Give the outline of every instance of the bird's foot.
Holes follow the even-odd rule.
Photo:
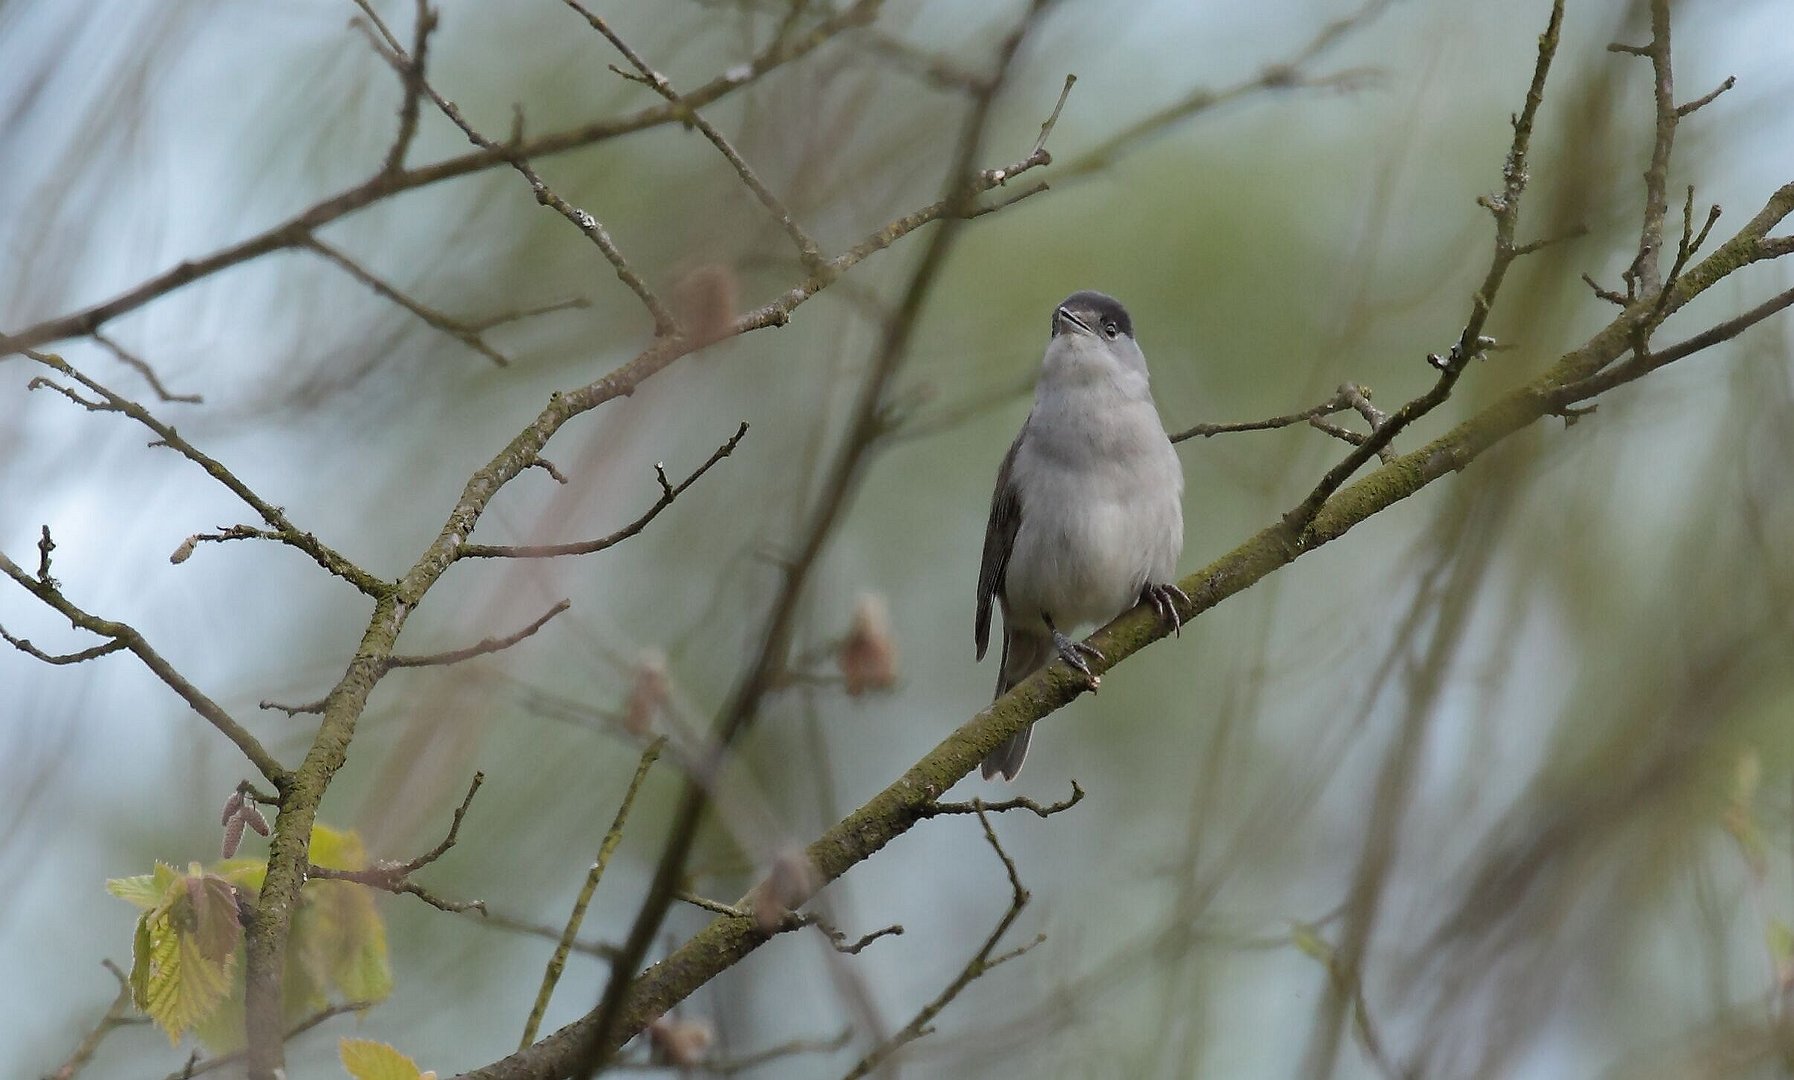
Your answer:
[[[1180,601],[1187,606],[1193,603],[1190,599],[1176,584],[1166,583],[1159,584],[1149,583],[1142,588],[1141,601],[1151,605],[1161,620],[1168,620],[1172,624],[1175,635],[1181,637],[1182,619],[1178,611],[1177,602]]]
[[[1091,672],[1086,660],[1091,659],[1099,661],[1105,659],[1102,653],[1093,646],[1081,641],[1074,640],[1058,630],[1053,629],[1053,640],[1059,656],[1069,666],[1083,675],[1090,690],[1094,692],[1100,688],[1100,677]]]

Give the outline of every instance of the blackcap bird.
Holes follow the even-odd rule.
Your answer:
[[[1080,290],[1055,308],[1032,411],[999,467],[978,580],[975,640],[980,661],[988,648],[993,598],[1003,612],[1003,645],[997,697],[1057,656],[1097,685],[1086,658],[1103,659],[1094,647],[1066,636],[1066,630],[1106,622],[1141,601],[1182,629],[1174,600],[1190,601],[1171,581],[1183,542],[1181,466],[1150,394],[1147,365],[1128,312],[1114,297]],[[1008,739],[982,761],[982,776],[1015,779],[1028,749],[1031,727]]]

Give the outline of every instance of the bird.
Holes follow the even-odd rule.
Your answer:
[[[989,647],[992,606],[1000,607],[1004,621],[997,698],[1057,656],[1083,675],[1093,691],[1100,684],[1086,661],[1104,659],[1095,647],[1067,636],[1074,627],[1103,624],[1137,603],[1146,602],[1181,635],[1178,602],[1191,603],[1172,580],[1183,542],[1182,468],[1150,392],[1147,364],[1128,311],[1117,299],[1096,291],[1077,291],[1054,309],[1032,409],[999,466],[984,540],[977,590],[975,641],[980,662]],[[1031,726],[1006,740],[982,760],[982,777],[1015,779],[1030,747]]]

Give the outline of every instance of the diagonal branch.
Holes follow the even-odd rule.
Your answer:
[[[462,902],[443,900],[409,879],[410,875],[439,859],[457,842],[459,830],[472,801],[484,780],[483,772],[475,772],[463,800],[454,812],[450,828],[442,841],[423,854],[403,863],[379,862],[364,869],[350,870],[311,865],[308,869],[308,878],[347,881],[393,893],[414,895],[440,910],[455,913],[476,910],[485,913],[485,902],[480,900]]]
[[[680,111],[669,104],[650,107],[625,117],[596,121],[520,141],[508,148],[483,148],[425,166],[388,173],[384,168],[364,182],[331,195],[289,219],[240,242],[182,262],[120,294],[69,313],[48,318],[10,334],[0,332],[0,351],[17,352],[67,338],[86,336],[116,318],[188,285],[269,253],[298,246],[306,234],[390,197],[508,163],[513,155],[532,159],[566,152],[647,129],[683,120]],[[734,66],[682,97],[688,109],[708,105],[811,53],[847,31],[873,21],[883,0],[857,0],[803,34],[781,36],[749,61]]]
[[[126,624],[100,618],[81,609],[63,595],[55,581],[46,575],[40,578],[33,577],[4,554],[0,552],[0,572],[11,578],[49,607],[68,618],[73,625],[111,640],[113,647],[86,650],[89,658],[126,648],[197,712],[234,743],[265,777],[284,795],[293,777],[260,743],[253,735],[220,706],[191,683],[152,647],[137,630]],[[73,663],[74,659],[49,659],[53,663]],[[26,644],[7,637],[19,648]],[[32,649],[25,649],[34,655],[43,656]]]
[[[954,160],[948,171],[940,206],[949,219],[931,236],[884,331],[880,347],[861,386],[839,450],[825,475],[796,555],[756,637],[760,647],[713,722],[710,755],[717,762],[758,716],[762,701],[785,668],[807,577],[832,535],[852,491],[857,485],[884,424],[887,389],[905,359],[918,317],[964,221],[973,209],[979,181],[1002,183],[1020,171],[1051,160],[1044,146],[1054,124],[1049,117],[1022,169],[979,173],[975,165],[994,105],[1022,43],[1043,13],[1048,0],[1034,0],[999,46],[994,73],[985,91],[975,97],[962,124]],[[688,776],[648,891],[596,1008],[574,1046],[573,1074],[582,1080],[595,1074],[641,1025],[620,1023],[637,972],[676,893],[709,796],[699,776],[713,774],[714,760]],[[1056,117],[1072,84],[1068,80],[1052,115]],[[802,896],[792,896],[782,906],[791,909]]]
[[[509,358],[487,344],[478,329],[410,296],[368,270],[342,251],[314,236],[308,234],[301,245],[337,266],[377,294],[410,312],[430,326],[458,340],[502,367],[509,366]]]
[[[169,391],[148,362],[123,347],[113,339],[96,330],[91,336],[94,341],[109,351],[120,361],[140,373],[160,400],[164,402],[198,404],[203,402],[202,396],[197,394],[175,394]]]
[[[1471,303],[1471,311],[1461,334],[1447,355],[1429,357],[1441,374],[1429,392],[1409,401],[1323,477],[1303,502],[1286,514],[1283,519],[1292,541],[1299,545],[1309,543],[1309,528],[1324,504],[1358,469],[1382,452],[1402,430],[1443,404],[1470,361],[1481,355],[1492,342],[1482,335],[1492,306],[1512,262],[1525,252],[1515,239],[1522,196],[1528,183],[1530,140],[1552,61],[1558,47],[1564,11],[1564,0],[1555,0],[1547,26],[1539,40],[1537,61],[1521,112],[1513,121],[1514,134],[1503,169],[1503,191],[1480,200],[1495,218],[1495,240],[1489,268]]]
[[[566,5],[581,16],[622,54],[639,73],[642,81],[664,98],[724,156],[758,201],[777,219],[798,250],[805,267],[814,270],[823,263],[823,256],[817,243],[803,228],[784,204],[759,178],[753,169],[722,133],[680,97],[666,77],[654,69],[601,18],[576,0],[562,0]]]
[[[340,577],[371,598],[390,594],[392,585],[368,573],[310,533],[299,530],[281,508],[269,503],[218,461],[198,449],[136,402],[116,393],[79,371],[59,356],[24,349],[26,355],[46,367],[76,381],[99,398],[93,401],[85,400],[68,389],[42,378],[32,383],[54,389],[91,411],[122,413],[158,435],[157,445],[164,445],[198,465],[259,514],[274,531],[269,537],[302,551],[334,576]]]
[[[498,638],[487,638],[473,645],[456,650],[432,654],[410,656],[404,655],[392,655],[387,662],[389,668],[411,668],[449,665],[505,650],[532,636],[544,627],[549,621],[570,608],[571,601],[564,598],[531,623],[514,633]]]
[[[458,549],[457,558],[542,558],[595,553],[613,546],[638,534],[681,494],[715,465],[734,451],[749,430],[749,424],[743,420],[733,436],[718,448],[703,464],[676,486],[669,482],[662,464],[657,464],[655,471],[662,495],[649,510],[630,524],[604,537],[589,541],[555,545],[513,546],[474,544],[464,544]]]
[[[420,89],[475,145],[500,156],[527,180],[540,204],[553,208],[591,240],[611,264],[619,280],[634,293],[653,319],[656,337],[677,337],[679,332],[677,320],[625,256],[605,226],[591,213],[574,207],[550,188],[517,147],[518,137],[502,145],[478,131],[464,116],[456,105],[441,95],[427,79],[413,58],[402,49],[368,0],[352,0],[386,40],[390,55],[386,58],[399,68],[402,75],[412,73]]]
[[[920,1010],[905,1027],[873,1049],[845,1074],[843,1080],[857,1080],[870,1074],[908,1044],[933,1032],[932,1022],[969,984],[1005,962],[1017,958],[1046,939],[1042,935],[1021,946],[1000,954],[995,951],[1002,938],[1013,925],[1030,899],[1029,891],[1023,886],[1015,862],[1002,848],[983,805],[975,800],[973,806],[983,828],[985,837],[1003,865],[1011,888],[1011,899],[1007,910],[980,947],[946,988]]]

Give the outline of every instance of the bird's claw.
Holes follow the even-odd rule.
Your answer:
[[[1171,621],[1175,636],[1181,637],[1182,619],[1176,603],[1180,601],[1186,605],[1191,605],[1192,601],[1177,585],[1169,583],[1155,584],[1149,583],[1142,589],[1142,600],[1151,605],[1160,619]]]
[[[1083,675],[1090,690],[1094,692],[1100,688],[1100,677],[1092,673],[1085,658],[1101,661],[1105,658],[1097,648],[1081,641],[1074,640],[1061,632],[1053,630],[1053,639],[1060,658],[1073,669]]]

